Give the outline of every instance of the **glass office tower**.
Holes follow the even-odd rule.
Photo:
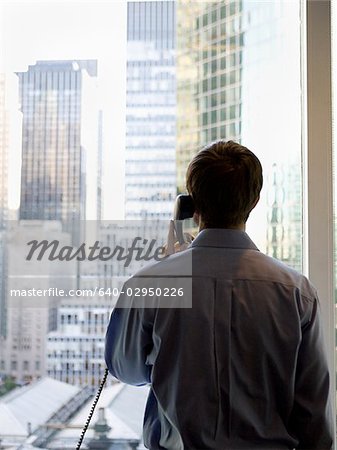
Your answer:
[[[240,140],[241,134],[242,55],[244,45],[242,23],[242,0],[231,2],[227,1],[219,2],[190,2],[186,0],[178,0],[178,13],[179,18],[178,37],[178,56],[177,60],[178,74],[178,109],[177,182],[179,191],[184,191],[186,167],[192,156],[203,145],[220,138]]]
[[[84,96],[84,87],[87,78],[96,77],[97,67],[96,61],[90,60],[72,61],[39,61],[34,65],[29,66],[28,71],[17,73],[19,80],[21,110],[23,115],[22,132],[22,159],[21,182],[20,219],[33,220],[61,220],[65,230],[71,232],[75,237],[78,232],[79,220],[85,218],[85,150],[82,140],[82,120],[85,112],[83,108]]]
[[[177,185],[180,192],[185,192],[185,176],[188,163],[194,154],[206,144],[218,139],[235,140],[252,149],[262,161],[266,189],[262,191],[260,204],[253,215],[257,219],[248,221],[249,231],[261,250],[286,262],[301,271],[302,258],[301,171],[301,104],[300,63],[300,19],[299,2],[284,2],[244,0],[234,0],[191,2],[187,0],[178,0],[177,5],[177,91],[178,95],[177,122]]]
[[[126,219],[140,219],[146,217],[152,219],[166,219],[172,217],[172,205],[176,192],[175,159],[176,129],[176,61],[175,56],[176,10],[175,1],[129,2],[127,6],[127,65],[126,148],[125,196],[126,202],[125,207]]]

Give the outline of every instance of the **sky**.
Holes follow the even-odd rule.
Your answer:
[[[34,64],[36,60],[71,59],[97,59],[100,91],[99,97],[104,113],[105,134],[104,139],[104,176],[105,202],[103,209],[107,219],[118,219],[124,216],[124,162],[123,153],[125,146],[125,109],[126,55],[126,1],[106,1],[102,2],[78,1],[8,1],[0,0],[0,70],[8,75],[9,82],[8,95],[11,113],[17,111],[15,78],[9,75],[16,71],[26,71],[29,64]],[[19,181],[20,151],[17,136],[20,131],[18,125],[14,131],[10,153],[9,203],[12,208],[18,206],[19,196]],[[13,118],[12,123],[17,122],[17,118]]]

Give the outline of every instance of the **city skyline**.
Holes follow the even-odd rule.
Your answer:
[[[165,219],[161,233],[167,233],[168,222],[171,217],[177,187],[184,191],[182,176],[191,157],[201,146],[220,138],[240,140],[251,139],[255,128],[260,132],[255,142],[258,155],[267,168],[264,193],[275,193],[275,199],[267,203],[264,195],[248,226],[250,234],[259,247],[301,269],[301,256],[297,249],[301,244],[301,196],[299,178],[285,176],[277,185],[273,181],[274,169],[270,171],[268,165],[276,159],[278,172],[286,174],[295,167],[289,164],[287,151],[273,155],[261,132],[265,128],[275,130],[283,108],[276,116],[268,113],[275,110],[269,96],[262,104],[258,97],[268,91],[272,83],[259,80],[260,60],[267,66],[270,74],[275,75],[290,54],[283,52],[279,56],[272,52],[273,48],[279,48],[285,28],[280,28],[285,18],[291,17],[292,32],[297,29],[296,9],[268,9],[269,16],[262,13],[258,5],[254,8],[246,1],[193,4],[185,1],[129,2],[123,6],[125,22],[120,29],[125,33],[106,49],[100,59],[87,59],[91,52],[89,47],[86,58],[39,58],[18,73],[21,99],[22,121],[23,132],[22,151],[23,159],[17,170],[22,172],[22,200],[19,219],[64,220],[60,198],[69,196],[61,183],[76,184],[75,192],[80,193],[83,185],[81,163],[85,178],[99,184],[99,189],[91,189],[91,196],[85,191],[69,209],[83,219],[87,204],[93,206],[99,190],[105,207],[109,203],[108,215],[117,209],[121,219]],[[74,78],[73,86],[81,84],[85,74],[90,82],[96,77],[96,69],[90,74],[89,62],[97,61],[97,104],[89,100],[82,110],[80,91],[64,84],[64,80]],[[116,275],[109,264],[97,264],[96,268],[77,267],[78,283],[83,287]],[[285,106],[299,85],[297,67],[277,95]],[[272,21],[279,33],[272,34],[268,46],[264,44],[266,21]],[[114,49],[120,45],[123,49],[119,56],[123,66],[113,72]],[[108,241],[113,230],[98,226],[104,239]],[[294,124],[289,122],[288,116],[283,117],[283,130],[293,130]],[[258,113],[259,123],[243,120],[243,115],[251,119],[253,110]],[[83,35],[85,43],[93,31],[89,21]],[[82,130],[93,144],[89,150],[82,138]],[[76,135],[77,146],[69,145],[69,137]],[[85,119],[85,111],[93,111],[92,119]],[[107,86],[109,95],[103,101],[102,94]],[[299,134],[295,134],[296,147],[300,148]],[[292,215],[283,214],[290,204]],[[282,251],[276,255],[275,247],[282,247]],[[120,174],[116,185],[113,174]],[[62,331],[55,347],[62,342]],[[77,131],[71,131],[73,119]],[[120,139],[119,147],[114,140],[116,136]],[[106,86],[107,75],[113,75]],[[98,204],[94,212],[103,210]],[[253,90],[252,80],[259,89]],[[10,347],[17,345],[13,338]],[[23,231],[29,224],[23,222]],[[109,96],[118,91],[116,98]],[[96,166],[99,159],[102,169]],[[27,118],[32,121],[27,128]],[[97,134],[98,123],[102,127]],[[296,251],[288,251],[295,245]],[[44,328],[44,334],[52,329]],[[68,141],[64,146],[58,142]]]
[[[37,60],[46,60],[97,59],[99,70],[99,101],[104,111],[103,128],[108,131],[105,135],[103,150],[104,167],[102,177],[102,193],[115,193],[113,206],[107,195],[103,195],[104,199],[103,212],[105,219],[123,219],[125,208],[125,191],[124,187],[126,132],[126,111],[127,13],[127,2],[121,1],[95,3],[79,1],[68,5],[64,2],[48,2],[48,4],[36,3],[27,1],[23,3],[0,1],[0,11],[3,22],[2,32],[4,36],[0,61],[0,69],[10,75],[17,71],[25,71],[29,65],[35,64]],[[20,163],[20,150],[18,145],[10,151],[9,208],[18,208],[19,197],[18,170]],[[18,100],[14,100],[17,87],[10,82],[11,111],[18,109]],[[26,28],[28,21],[31,25],[23,42],[17,38]],[[49,40],[40,39],[40,33],[48,32]],[[291,154],[291,149],[286,147],[282,153],[284,157]],[[73,22],[72,18],[80,12],[82,20]],[[62,33],[60,33],[58,22],[62,18]],[[110,127],[111,120],[116,123],[116,127]],[[259,149],[259,145],[253,144],[252,149]],[[177,1],[178,9],[183,3]],[[178,176],[183,176],[183,172],[178,172]],[[184,165],[188,161],[185,155]],[[191,4],[198,5],[198,1]],[[113,69],[119,67],[118,71]]]
[[[0,26],[3,39],[0,61],[0,114],[9,111],[10,130],[0,152],[0,169],[5,170],[1,160],[9,161],[7,189],[0,185],[0,214],[3,200],[9,202],[10,209],[17,208],[21,221],[8,222],[9,256],[4,264],[5,249],[0,245],[0,292],[21,283],[22,289],[39,285],[43,288],[62,285],[85,289],[120,287],[139,267],[118,268],[110,261],[102,260],[65,267],[64,260],[60,266],[73,278],[59,277],[54,264],[35,262],[28,271],[20,252],[34,238],[63,240],[65,249],[72,244],[56,220],[65,221],[68,211],[79,211],[79,221],[90,208],[92,221],[85,224],[88,235],[96,236],[101,246],[113,247],[118,243],[129,249],[134,236],[142,236],[146,224],[149,239],[153,235],[165,241],[176,193],[185,191],[184,178],[187,165],[194,153],[205,144],[220,138],[237,140],[250,149],[260,158],[264,171],[264,184],[259,205],[252,213],[246,229],[260,250],[283,261],[299,271],[303,270],[303,230],[306,224],[302,211],[302,130],[299,2],[270,2],[263,8],[261,2],[248,0],[206,2],[183,0],[111,1],[95,2],[91,1],[13,2],[0,0]],[[20,382],[28,382],[46,376],[77,385],[97,387],[104,371],[104,336],[109,316],[116,299],[78,297],[12,298],[7,295],[0,299],[0,337],[8,329],[9,335],[0,353],[0,376],[8,375]],[[90,93],[82,109],[80,90],[66,88],[61,79],[67,71],[79,86],[85,77]],[[72,184],[79,195],[74,203],[62,206],[58,199],[69,194],[62,184]],[[53,146],[57,140],[68,141],[77,134],[76,145]],[[79,127],[71,131],[71,120],[83,123],[83,141]],[[46,71],[45,80],[34,72]],[[19,140],[22,130],[27,139]],[[48,134],[53,145],[46,145]],[[27,119],[32,119],[27,134]],[[78,168],[81,160],[84,173]],[[87,189],[81,189],[88,179]],[[58,71],[57,64],[65,66]]]

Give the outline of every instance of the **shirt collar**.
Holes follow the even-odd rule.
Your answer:
[[[219,247],[234,248],[258,250],[256,246],[245,231],[240,230],[228,229],[211,228],[207,228],[198,233],[197,237],[193,241],[191,244],[191,247]]]

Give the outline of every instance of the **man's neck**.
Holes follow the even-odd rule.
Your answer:
[[[221,229],[221,228],[226,229],[230,229],[234,230],[245,231],[246,229],[246,224],[244,223],[242,223],[236,226],[226,227],[220,227],[222,226],[216,227],[208,227],[206,226],[202,223],[200,223],[199,226],[199,232],[203,230],[204,229],[218,228]]]

